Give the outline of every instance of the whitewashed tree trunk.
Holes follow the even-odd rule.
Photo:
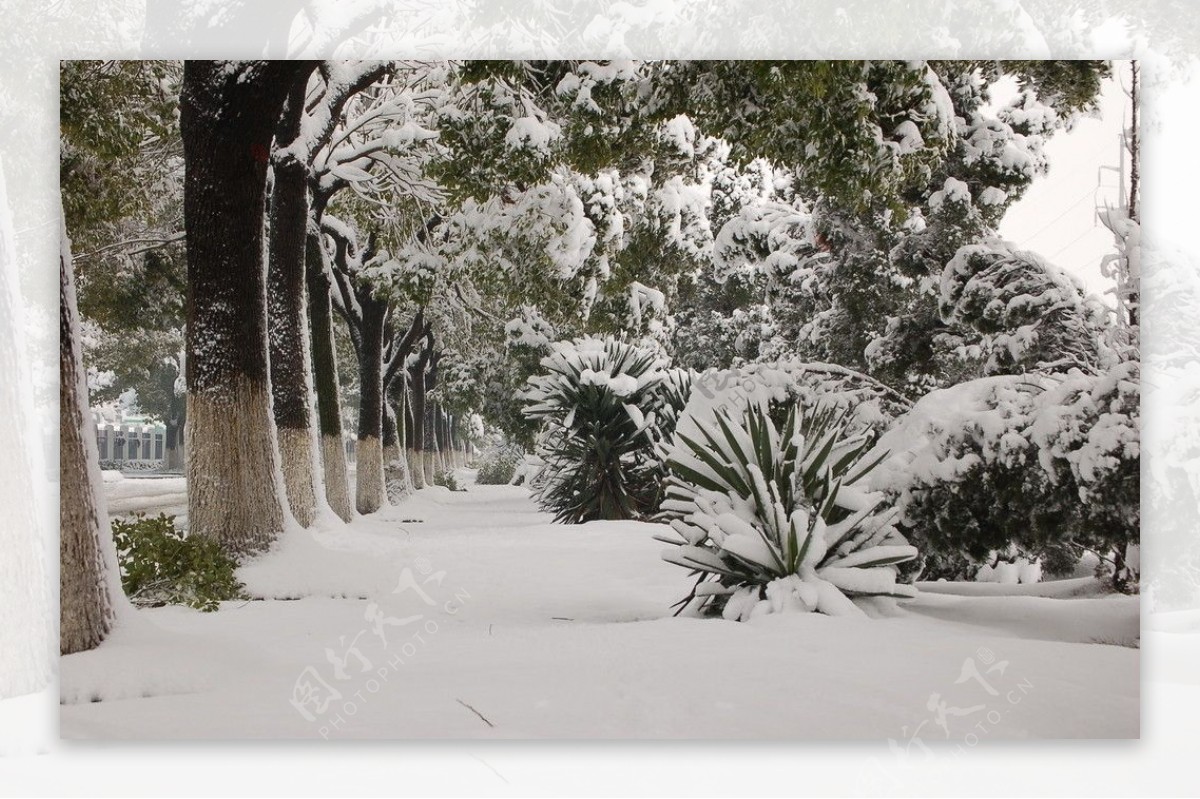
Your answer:
[[[82,364],[79,324],[69,247],[64,229],[60,262],[60,652],[65,655],[94,648],[101,643],[113,626],[116,608],[124,605],[115,550],[103,499],[95,434],[88,406],[85,376]]]
[[[424,488],[428,484],[425,478],[425,472],[423,464],[422,452],[412,449],[407,449],[406,454],[408,463],[409,473],[415,490],[416,489]]]
[[[234,378],[226,385],[215,390],[189,390],[188,395],[188,423],[186,433],[189,529],[191,534],[210,537],[222,543],[230,552],[243,553],[259,551],[268,547],[283,527],[283,509],[275,481],[276,453],[273,444],[269,389],[264,383],[245,378]]]
[[[344,521],[350,522],[355,514],[349,488],[347,463],[342,431],[339,391],[337,380],[337,361],[333,340],[330,290],[331,286],[325,263],[325,254],[316,231],[318,227],[314,224],[308,232],[305,256],[307,264],[306,275],[309,310],[310,348],[312,375],[315,394],[325,497],[331,509]]]
[[[313,70],[313,62],[270,61],[241,63],[186,61],[180,101],[180,120],[184,157],[184,211],[188,267],[186,376],[187,380],[186,438],[190,534],[216,539],[231,553],[245,553],[265,549],[283,528],[284,510],[269,378],[263,233],[267,161],[275,125],[290,85]]]
[[[301,526],[308,527],[314,521],[316,513],[316,497],[314,489],[314,473],[312,457],[312,428],[303,429],[280,427],[277,431],[281,467],[290,509],[295,519]]]
[[[422,452],[422,462],[425,481],[427,485],[434,485],[437,473],[436,462],[436,455],[434,451],[427,449]]]
[[[382,507],[384,500],[384,474],[382,445],[379,437],[358,438],[356,449],[356,467],[357,471],[356,486],[356,504],[358,512],[362,514],[374,513]]]
[[[350,498],[348,473],[344,442],[340,436],[322,434],[320,440],[322,462],[324,474],[326,497],[331,509],[344,521],[349,522],[353,517],[353,504]]]
[[[297,522],[306,528],[314,521],[317,509],[314,475],[315,433],[312,426],[312,386],[309,346],[306,282],[306,248],[309,211],[306,165],[297,158],[293,148],[301,135],[306,83],[298,79],[293,85],[276,132],[276,149],[272,155],[274,167],[268,218],[270,237],[269,243],[267,297],[272,403],[288,505]]]

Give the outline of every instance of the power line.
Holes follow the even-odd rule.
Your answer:
[[[1048,257],[1048,260],[1053,261],[1052,260],[1088,235],[1096,231],[1094,226],[1083,231],[1081,234],[1058,250],[1052,255]]]
[[[1018,246],[1024,246],[1044,232],[1061,219],[1070,211],[1074,209],[1079,203],[1090,196],[1094,197],[1100,186],[1090,188],[1057,216],[1048,222],[1033,234],[1025,238]]]

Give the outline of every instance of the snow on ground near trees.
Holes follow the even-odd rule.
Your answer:
[[[240,573],[252,594],[278,599],[225,603],[219,612],[207,614],[179,607],[142,610],[98,649],[61,659],[61,733],[66,738],[226,738],[230,737],[393,738],[858,738],[960,742],[982,723],[989,738],[1136,737],[1139,731],[1139,650],[1125,645],[1138,641],[1137,598],[1095,596],[1076,580],[1065,596],[974,596],[981,588],[936,583],[898,615],[875,619],[833,618],[811,613],[776,615],[745,622],[671,617],[668,606],[688,590],[685,571],[662,561],[650,525],[628,521],[555,526],[520,487],[470,485],[466,493],[431,487],[393,508],[315,536],[295,531]]]
[[[162,512],[177,516],[177,520],[181,525],[186,519],[187,506],[186,478],[182,476],[128,477],[116,470],[102,471],[108,510],[112,517],[122,517],[142,512],[152,516]]]

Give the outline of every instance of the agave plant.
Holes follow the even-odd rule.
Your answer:
[[[524,396],[528,403],[525,415],[543,421],[536,452],[545,462],[534,487],[541,505],[555,512],[557,522],[577,523],[597,519],[641,518],[657,508],[665,470],[658,448],[673,427],[675,416],[686,400],[686,377],[679,377],[656,352],[615,339],[585,338],[553,344],[550,355],[541,361],[546,373],[531,378]]]
[[[764,406],[751,404],[736,417],[723,407],[715,410],[712,422],[690,416],[691,424],[678,430],[667,463],[670,474],[659,520],[667,521],[679,538],[657,537],[678,547],[663,554],[665,560],[689,569],[698,578],[692,592],[678,603],[679,612],[692,605],[733,618],[791,608],[837,614],[857,612],[849,596],[913,597],[916,589],[896,582],[896,564],[915,558],[918,552],[893,527],[899,511],[887,505],[884,495],[863,490],[857,485],[885,456],[867,457],[872,437],[850,432],[847,411],[818,405],[804,409],[791,405],[779,427]]]

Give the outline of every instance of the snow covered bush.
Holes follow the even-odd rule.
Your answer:
[[[510,483],[518,466],[524,461],[525,455],[524,449],[517,444],[506,443],[491,447],[482,455],[475,482],[480,485],[506,485]]]
[[[453,470],[447,470],[436,471],[433,478],[433,485],[444,487],[453,492],[466,491],[467,489],[459,485]]]
[[[1112,364],[1115,355],[1106,344],[1111,326],[1107,310],[1097,299],[1087,296],[1079,280],[1030,252],[1021,251],[1001,240],[990,240],[982,244],[961,247],[941,274],[939,305],[943,322],[975,331],[981,338],[964,354],[983,361],[983,374],[1011,373],[1051,368],[1061,372],[1072,366],[1090,371]]]
[[[902,525],[920,548],[950,562],[962,555],[977,563],[1014,546],[1029,557],[1039,557],[1066,546],[1077,554],[1089,549],[1110,565],[1108,576],[1117,589],[1133,588],[1137,578],[1126,561],[1126,548],[1139,542],[1139,364],[1129,361],[1095,376],[1074,369],[1067,374],[999,376],[972,381],[928,394],[882,438],[879,445],[894,454],[872,475],[871,487],[889,493],[902,509]]]
[[[676,414],[686,400],[688,378],[677,371],[655,350],[611,338],[585,337],[553,344],[549,355],[540,362],[546,373],[529,378],[529,388],[524,394],[526,415],[542,423],[535,453],[545,462],[533,486],[542,506],[556,513],[556,521],[578,523],[591,520],[639,518],[657,509],[664,470],[659,445],[671,435]]]
[[[689,606],[741,620],[760,614],[792,610],[842,615],[861,612],[850,598],[863,596],[908,599],[916,595],[913,586],[898,584],[896,564],[915,558],[918,552],[892,526],[898,512],[881,493],[864,491],[861,482],[882,457],[866,458],[873,437],[851,431],[847,411],[820,405],[788,405],[780,425],[765,404],[750,403],[740,412],[718,407],[709,421],[694,417],[678,431],[667,463],[670,471],[661,519],[668,522],[678,538],[657,537],[678,547],[662,554],[665,560],[688,569],[698,578],[692,592],[679,603],[681,611]]]
[[[243,586],[236,577],[237,562],[224,551],[218,542],[207,538],[185,536],[175,528],[174,517],[163,514],[150,519],[139,514],[129,519],[116,519],[111,523],[120,566],[122,585],[126,594],[135,605],[156,606],[167,604],[180,604],[205,611],[217,610],[221,601],[244,598]]]

